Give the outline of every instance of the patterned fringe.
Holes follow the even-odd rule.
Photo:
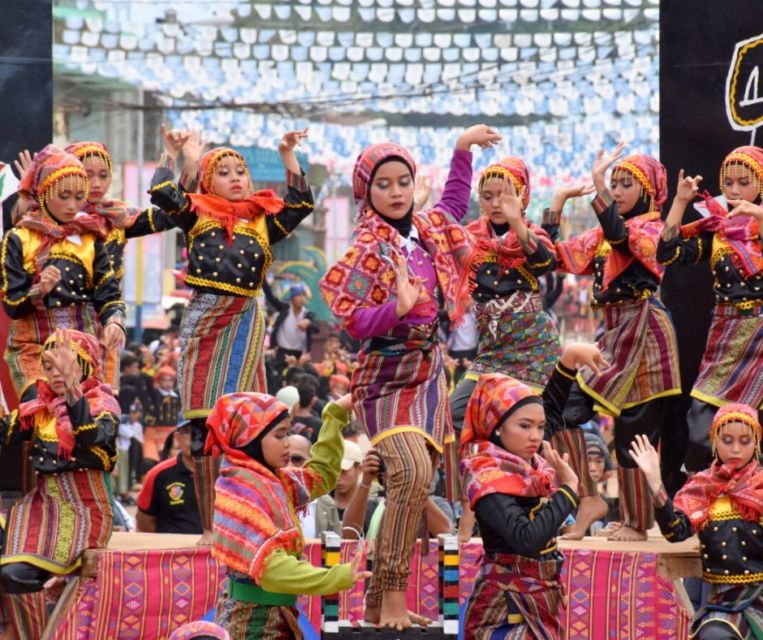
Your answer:
[[[226,594],[222,594],[216,606],[215,622],[227,630],[232,638],[244,640],[301,640],[304,636],[300,628],[298,620],[298,611],[291,607],[257,605],[228,598]]]
[[[638,468],[627,468],[620,466],[618,470],[618,479],[621,509],[621,519],[625,525],[639,531],[645,532],[654,525],[654,514],[651,495],[645,476]]]
[[[18,639],[41,639],[48,620],[48,614],[44,591],[35,593],[11,595],[3,593],[3,607],[7,616],[7,622],[14,628]]]
[[[194,470],[193,477],[201,523],[204,531],[213,531],[213,521],[215,494],[215,483],[219,475],[220,467],[220,459],[212,456],[199,456],[193,458],[193,464]]]
[[[596,484],[590,476],[585,441],[585,434],[581,428],[567,428],[555,433],[551,440],[552,446],[561,454],[567,453],[569,457],[569,462],[579,479],[579,497],[586,497],[598,495]]]

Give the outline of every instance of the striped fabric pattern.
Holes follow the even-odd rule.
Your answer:
[[[608,413],[617,416],[625,409],[662,397],[680,395],[681,391],[677,344],[673,325],[662,304],[653,297],[647,300],[604,307],[605,332],[597,344],[610,366],[598,375],[586,367],[578,372],[578,381],[585,392],[590,396]]]
[[[621,518],[625,526],[642,531],[646,531],[654,525],[654,511],[651,493],[643,472],[637,468],[628,468],[620,466],[618,470],[618,482],[621,510]]]
[[[551,443],[555,450],[562,455],[566,452],[569,456],[569,463],[579,480],[578,494],[581,498],[598,495],[596,484],[590,476],[584,430],[577,428],[567,428],[557,432],[551,437]]]
[[[565,636],[560,609],[563,597],[560,579],[562,561],[538,561],[510,554],[496,554],[488,557],[483,561],[467,606],[464,622],[464,637],[473,640],[492,640],[498,637],[514,640],[562,640]]]
[[[19,396],[29,383],[45,376],[41,361],[42,345],[59,328],[72,329],[93,335],[98,335],[100,328],[98,317],[92,305],[83,304],[51,309],[43,309],[24,317],[11,321],[7,345],[4,355],[15,390]]]
[[[741,312],[732,306],[718,305],[715,308],[706,348],[695,385],[691,393],[693,397],[718,407],[728,402],[737,402],[763,409],[763,378],[760,374],[760,364],[763,360],[763,306],[754,308],[749,311]]]
[[[692,635],[697,633],[703,625],[716,621],[729,625],[737,629],[741,638],[753,640],[763,636],[763,584],[758,583],[746,586],[736,585],[714,585],[706,605],[698,611],[692,623],[690,631]]]
[[[374,445],[390,435],[402,432],[413,432],[421,434],[441,454],[447,436],[452,436],[452,425],[441,351],[432,336],[436,330],[436,323],[429,325],[409,325],[408,338],[393,349],[372,351],[361,348],[358,358],[358,365],[352,376],[352,392],[356,417],[365,426],[368,435]]]
[[[239,640],[300,640],[304,637],[298,622],[298,611],[295,607],[272,606],[266,606],[247,603],[229,598],[224,593],[218,601],[216,608],[216,623],[225,628],[232,638]]]
[[[256,297],[225,296],[206,293],[194,292],[182,320],[179,337],[181,356],[178,365],[178,387],[180,391],[184,417],[189,419],[207,416],[218,398],[228,393],[253,391],[266,392],[266,385],[264,361],[262,357],[265,328],[263,313]]]
[[[106,475],[103,471],[81,470],[47,475],[38,475],[36,489],[26,495],[12,507],[8,520],[6,550],[0,561],[2,565],[18,562],[26,562],[57,575],[65,575],[77,569],[81,562],[81,554],[85,549],[106,547],[111,534],[112,524],[111,495]]]

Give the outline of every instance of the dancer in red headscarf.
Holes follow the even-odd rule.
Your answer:
[[[663,226],[659,214],[667,197],[665,169],[659,161],[647,155],[633,155],[622,158],[622,144],[611,154],[598,153],[591,174],[598,195],[592,204],[601,226],[565,241],[557,242],[557,263],[560,270],[576,274],[594,275],[593,307],[603,312],[605,331],[598,344],[611,366],[597,374],[585,368],[577,376],[586,411],[590,413],[594,405],[615,417],[615,437],[621,505],[622,527],[610,536],[616,540],[644,540],[648,529],[653,525],[653,512],[645,480],[630,455],[629,446],[635,435],[646,434],[656,445],[661,435],[667,397],[681,394],[675,332],[667,311],[657,297],[663,271],[655,256]],[[554,237],[564,201],[557,199],[545,226]],[[605,180],[606,169],[614,163],[608,190]]]
[[[763,494],[763,469],[760,463],[761,428],[757,409],[744,404],[730,403],[717,410],[708,434],[712,450],[713,461],[709,468],[692,476],[671,502],[662,484],[659,454],[645,436],[636,437],[631,448],[632,456],[645,475],[654,498],[657,521],[665,537],[671,542],[679,542],[697,534],[702,552],[703,580],[711,584],[713,588],[707,603],[695,614],[690,637],[699,640],[751,640],[763,637]]]
[[[25,213],[3,237],[1,287],[5,312],[13,319],[5,355],[18,396],[23,402],[25,389],[43,374],[40,357],[43,342],[58,328],[68,328],[103,337],[107,346],[113,349],[123,343],[125,308],[104,242],[106,235],[103,220],[82,211],[88,195],[87,175],[80,161],[74,156],[50,144],[36,155],[20,184],[20,209]]]
[[[84,549],[105,547],[111,534],[112,522],[110,475],[116,459],[116,440],[120,409],[110,388],[101,382],[99,344],[94,336],[75,331],[58,329],[41,347],[42,375],[34,381],[36,399],[21,403],[18,410],[0,420],[0,445],[4,447],[23,440],[32,442],[32,466],[36,473],[36,486],[11,508],[8,518],[3,556],[0,560],[0,576],[5,594],[29,594],[41,591],[49,577],[68,575],[80,566]],[[15,622],[27,630],[36,625],[44,625],[45,611],[37,611],[31,620],[25,620],[20,608],[13,606]],[[19,637],[39,637],[38,634],[20,633]]]
[[[288,132],[280,142],[279,148],[286,172],[288,191],[283,201],[271,190],[255,192],[246,162],[239,152],[223,147],[211,150],[202,157],[199,172],[199,194],[186,194],[177,187],[169,170],[161,168],[155,173],[151,190],[153,203],[162,208],[151,213],[155,227],[161,229],[177,226],[184,231],[188,253],[188,272],[184,281],[194,291],[182,319],[179,336],[181,355],[177,372],[184,417],[192,420],[192,449],[195,467],[194,474],[205,542],[211,539],[212,509],[217,472],[214,459],[202,454],[206,436],[205,420],[220,395],[239,391],[266,391],[263,347],[265,332],[264,314],[257,299],[273,258],[271,245],[284,239],[313,209],[313,197],[294,151],[307,132]]]
[[[350,336],[363,341],[351,383],[356,413],[386,465],[387,504],[376,545],[373,577],[366,599],[366,620],[399,629],[410,627],[412,620],[405,606],[411,555],[433,472],[433,460],[453,438],[441,350],[437,342],[438,288],[451,319],[459,319],[459,279],[470,244],[468,234],[459,222],[467,212],[472,172],[470,147],[476,143],[486,147],[500,140],[499,134],[480,124],[460,135],[451,163],[451,170],[440,201],[430,211],[414,211],[415,162],[407,150],[394,143],[375,144],[361,152],[353,173],[353,189],[359,212],[352,245],[320,281],[322,294],[333,314],[343,323]]]
[[[704,204],[697,207],[707,215],[698,221],[680,226],[686,208],[698,193],[701,176],[691,177],[680,173],[676,196],[659,243],[657,257],[664,265],[689,264],[710,261],[716,304],[703,360],[691,394],[693,399],[687,418],[689,426],[689,441],[685,463],[689,472],[705,469],[710,460],[709,425],[717,408],[727,402],[740,402],[763,410],[763,384],[760,373],[763,366],[763,252],[761,248],[763,228],[763,148],[745,145],[734,150],[724,159],[720,173],[720,185],[723,197],[714,199],[706,192]]]

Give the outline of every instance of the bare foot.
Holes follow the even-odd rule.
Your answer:
[[[459,521],[457,537],[459,543],[467,543],[471,539],[475,521],[475,516],[473,511],[469,508],[468,503],[466,503]]]
[[[197,546],[211,546],[213,542],[213,532],[208,530],[204,530],[202,536],[197,542]]]
[[[647,533],[644,531],[640,531],[630,527],[623,525],[619,530],[615,532],[607,539],[611,541],[643,541],[647,540]]]
[[[380,623],[381,615],[381,608],[375,607],[366,607],[364,614],[364,621],[373,624],[377,625]],[[412,623],[422,626],[428,626],[432,621],[425,617],[415,613],[411,610],[407,610],[408,617]]]
[[[577,514],[575,518],[575,523],[567,528],[562,538],[569,540],[580,540],[585,536],[588,529],[594,521],[599,520],[605,517],[608,511],[608,506],[604,499],[599,495],[581,497]]]
[[[412,627],[412,622],[408,613],[405,600],[406,593],[403,591],[385,591],[383,595],[380,619],[379,624],[382,628],[386,627],[401,631]]]
[[[613,533],[617,531],[622,527],[622,523],[618,522],[611,522],[602,528],[596,531],[593,535],[596,537],[605,537],[609,538]]]

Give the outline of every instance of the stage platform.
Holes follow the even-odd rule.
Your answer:
[[[114,533],[107,550],[86,552],[80,577],[72,581],[54,613],[45,638],[60,640],[165,640],[173,629],[188,621],[201,618],[213,607],[224,577],[208,548],[195,546],[199,536],[162,534]],[[648,638],[686,638],[690,619],[682,591],[674,583],[678,578],[701,575],[697,539],[691,539],[675,545],[656,537],[640,543],[614,543],[602,538],[588,538],[581,541],[559,541],[566,560],[562,577],[569,602],[564,616],[569,640],[632,640]],[[435,540],[423,556],[416,550],[409,588],[409,608],[435,620],[439,611],[439,549]],[[469,596],[482,550],[479,538],[460,546],[458,596],[461,603]],[[339,595],[339,620],[360,621],[363,609],[363,586]],[[302,597],[299,604],[317,630],[321,623],[321,599]],[[304,557],[319,567],[321,563],[321,543],[310,540]],[[357,542],[343,542],[340,554],[342,561],[354,555]]]

